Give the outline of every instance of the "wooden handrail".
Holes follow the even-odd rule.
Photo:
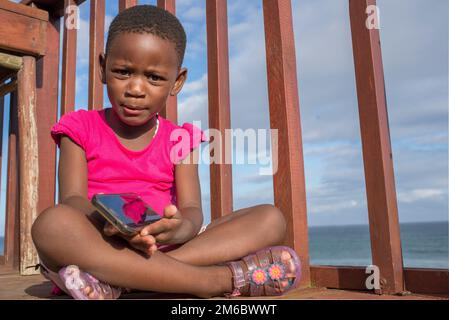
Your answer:
[[[350,0],[349,4],[356,80],[365,174],[365,178],[371,239],[371,247],[373,264],[379,267],[382,286],[381,290],[387,293],[398,293],[404,291],[403,265],[397,203],[387,109],[379,30],[375,28],[368,29],[366,23],[368,6],[376,6],[376,0]]]
[[[88,96],[88,110],[98,110],[103,108],[103,84],[100,75],[99,55],[104,49],[104,35],[105,13],[105,0],[90,0],[90,23],[89,46],[89,73]]]
[[[299,101],[296,68],[296,56],[294,42],[293,26],[291,4],[289,0],[282,1],[276,0],[263,0],[263,6],[266,46],[267,72],[270,118],[270,127],[278,130],[279,141],[272,143],[277,143],[279,156],[273,159],[273,169],[278,171],[274,173],[273,184],[275,205],[283,212],[287,222],[287,233],[285,242],[294,248],[301,260],[302,266],[302,277],[300,285],[304,287],[310,287],[310,281],[308,235],[305,180],[301,127],[299,109]]]
[[[211,220],[216,219],[233,211],[232,181],[232,166],[226,162],[223,144],[224,139],[230,139],[230,136],[226,137],[226,129],[230,129],[231,125],[230,116],[229,68],[228,39],[227,14],[227,0],[207,0],[206,5],[208,76],[208,88],[209,106],[208,110],[209,118],[209,128],[217,129],[220,133],[222,138],[214,141],[214,158],[221,160],[219,164],[215,163],[211,163],[210,168],[210,188]]]
[[[72,24],[70,28],[67,27],[67,22],[73,22],[73,17],[69,15],[74,13],[66,11],[65,9],[63,31],[64,29],[63,38],[62,72],[61,112],[61,116],[69,112],[74,111],[75,105],[76,79],[76,59],[77,37],[77,29]],[[70,6],[77,8],[75,0],[64,0],[64,8],[68,8]]]

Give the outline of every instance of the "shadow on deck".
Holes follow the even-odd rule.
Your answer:
[[[266,299],[324,300],[404,300],[449,300],[449,295],[413,294],[405,296],[379,295],[368,292],[359,291],[341,290],[322,288],[310,288],[306,289],[297,289],[281,297],[266,297]],[[67,295],[59,296],[51,296],[52,283],[40,275],[26,276],[21,276],[15,272],[10,274],[0,276],[0,300],[29,300],[52,299],[71,299]],[[167,294],[148,292],[135,292],[133,293],[123,294],[120,299],[196,299],[196,297],[182,294]],[[261,299],[261,297],[257,297],[256,299]],[[246,296],[242,298],[248,299]]]

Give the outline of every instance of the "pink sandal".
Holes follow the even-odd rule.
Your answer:
[[[82,271],[76,265],[71,265],[61,269],[59,272],[59,278],[63,281],[65,288],[73,298],[78,300],[109,299],[117,299],[120,295],[122,291],[120,288],[114,287],[106,283],[101,282],[90,274]],[[90,287],[91,291],[87,292],[86,288]],[[95,296],[92,297],[92,292]]]
[[[233,292],[224,296],[229,297],[241,296],[241,289],[248,285],[248,292],[249,296],[277,296],[282,295],[298,286],[301,274],[301,266],[300,261],[295,251],[288,247],[282,246],[275,246],[266,248],[249,255],[238,261],[229,262],[228,265],[232,271],[234,288]],[[243,271],[246,265],[247,272]]]

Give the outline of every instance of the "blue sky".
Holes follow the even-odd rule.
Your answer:
[[[400,222],[448,221],[448,19],[449,5],[446,0],[433,0],[431,6],[425,0],[378,0],[389,119]],[[357,102],[347,0],[292,0],[293,13],[306,177],[307,204],[309,225],[367,224],[368,220]],[[228,7],[231,92],[231,124],[233,128],[269,128],[268,102],[262,8],[260,1],[228,0]],[[189,70],[189,79],[179,97],[179,123],[202,120],[202,129],[207,129],[207,79],[205,1],[191,0],[177,0],[177,13],[187,32],[188,40],[185,65]],[[234,210],[262,203],[273,203],[272,177],[258,175],[259,165],[233,165]],[[88,49],[88,25],[89,7],[88,1],[81,6],[81,26],[78,36],[78,54],[76,100],[77,109],[87,109]],[[199,165],[203,199],[203,207],[208,222],[210,213],[209,169],[207,165]],[[107,27],[118,10],[116,1],[107,1]],[[140,4],[155,4],[156,1],[139,1]],[[5,223],[0,218],[0,231]],[[2,205],[5,196],[2,188]]]

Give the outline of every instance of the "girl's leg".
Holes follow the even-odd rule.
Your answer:
[[[115,237],[103,237],[101,230],[102,226],[88,219],[84,214],[69,206],[59,205],[41,212],[33,225],[32,237],[43,263],[51,270],[57,272],[61,267],[73,264],[97,278],[114,286],[150,291],[186,293],[204,297],[216,296],[232,290],[232,275],[230,269],[225,266],[214,266],[204,267],[190,265],[175,259],[163,253],[157,252],[150,258],[145,257],[128,247],[124,241]]]
[[[242,209],[213,221],[204,232],[199,235],[179,248],[167,253],[170,256],[180,261],[191,264],[201,266],[213,265],[225,262],[239,259],[262,248],[277,245],[283,242],[285,236],[286,226],[285,220],[280,210],[271,205],[259,205],[253,207]]]

